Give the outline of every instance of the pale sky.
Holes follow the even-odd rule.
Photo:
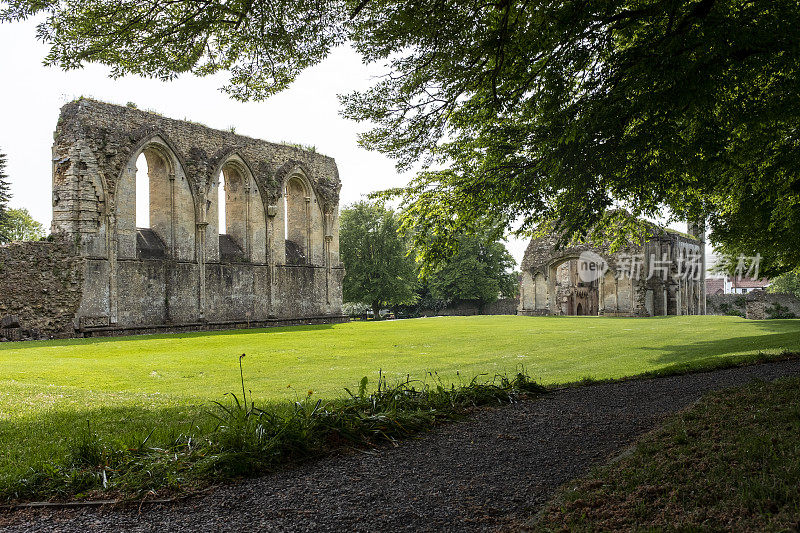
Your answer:
[[[304,72],[289,89],[263,102],[239,103],[218,90],[226,81],[225,75],[202,78],[186,75],[172,82],[130,77],[115,80],[107,77],[108,68],[91,64],[80,70],[64,72],[55,67],[43,67],[42,62],[48,48],[36,40],[34,22],[0,24],[0,151],[7,155],[7,168],[13,196],[10,206],[27,208],[35,218],[49,228],[51,217],[51,150],[53,135],[61,106],[81,96],[121,105],[134,101],[139,109],[156,111],[170,118],[187,119],[220,129],[235,127],[237,133],[273,142],[287,141],[315,146],[318,152],[335,158],[342,183],[341,206],[360,199],[369,192],[405,184],[411,176],[398,174],[391,159],[357,146],[357,134],[369,126],[344,119],[338,113],[340,107],[336,95],[368,87],[379,69],[363,65],[358,54],[348,48],[338,48],[323,63]],[[509,239],[507,246],[517,262],[521,261],[527,241]],[[685,230],[685,225],[675,225],[676,229]]]

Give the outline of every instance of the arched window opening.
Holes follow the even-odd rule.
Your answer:
[[[251,233],[248,229],[248,222],[251,218],[249,204],[251,191],[248,186],[249,178],[233,164],[226,164],[222,169],[218,181],[218,209],[220,242],[219,240],[220,257],[224,260],[242,260],[248,258],[248,252],[250,245]]]
[[[162,139],[155,137],[142,143],[141,148],[132,153],[115,187],[117,252],[119,258],[164,258],[168,256],[183,261],[190,261],[196,258],[195,240],[196,236],[196,206],[191,186],[181,167],[177,156]]]
[[[308,260],[310,247],[310,212],[310,195],[301,179],[294,177],[287,181],[284,192],[285,231],[286,257],[287,264],[306,264]]]
[[[554,271],[555,279],[556,302],[560,309],[560,313],[564,315],[597,315],[599,308],[599,281],[594,274],[597,270],[586,271],[582,273],[579,269],[583,267],[578,259],[568,259],[557,265]]]
[[[136,162],[136,212],[136,228],[150,228],[150,180],[148,174],[148,167],[145,155],[141,153]]]
[[[166,258],[168,248],[167,243],[172,242],[171,199],[171,192],[169,164],[157,147],[151,145],[145,148],[138,157],[136,162],[135,209],[137,256],[141,258]]]
[[[225,188],[224,179],[221,175],[219,178],[217,195],[218,201],[218,220],[219,234],[227,234],[226,206],[227,201],[225,193]]]

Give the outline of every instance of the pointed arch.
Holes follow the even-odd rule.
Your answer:
[[[182,159],[173,144],[163,132],[150,132],[136,144],[116,184],[114,195],[119,257],[140,257],[145,241],[164,248],[156,254],[184,260],[193,260],[195,253],[195,227],[197,207],[195,187],[189,182]],[[148,169],[150,228],[136,228],[136,185],[137,161],[140,155],[144,155]]]
[[[300,175],[302,176],[311,191],[316,195],[317,193],[313,186],[313,174],[305,163],[301,161],[293,159],[289,159],[276,170],[275,174],[275,178],[281,191],[285,189],[286,182],[293,176]]]
[[[260,187],[256,180],[250,164],[238,151],[232,151],[219,164],[214,174],[214,181],[209,196],[212,206],[209,215],[210,226],[217,229],[209,234],[220,234],[220,258],[223,259],[224,251],[223,241],[227,240],[237,245],[248,260],[256,262],[267,262],[267,214]],[[221,209],[219,204],[223,199],[225,203],[225,221],[220,220],[218,216]]]
[[[185,157],[167,133],[159,128],[149,128],[147,132],[141,136],[132,149],[130,159],[135,160],[146,149],[151,146],[157,149],[161,150],[162,156],[169,160],[172,166],[171,170],[176,172],[180,169],[184,174],[187,167]],[[192,183],[192,195],[196,197],[196,184]],[[124,173],[125,169],[121,172]]]
[[[284,235],[286,250],[286,262],[300,264],[311,263],[311,226],[313,193],[309,182],[303,171],[297,170],[287,176],[282,185],[284,220]]]

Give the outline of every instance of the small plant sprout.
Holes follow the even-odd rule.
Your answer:
[[[243,398],[243,402],[245,406],[246,409],[247,406],[247,399],[245,389],[243,374],[243,370],[242,359],[247,355],[243,352],[239,357],[240,374],[242,389]]]

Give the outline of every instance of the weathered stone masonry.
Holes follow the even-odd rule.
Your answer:
[[[165,329],[178,330],[341,320],[341,283],[344,273],[338,254],[338,209],[340,182],[334,159],[308,151],[262,141],[134,109],[83,99],[63,106],[55,134],[53,153],[53,235],[74,249],[75,279],[80,280],[80,300],[67,321],[72,334],[115,333]],[[150,188],[150,228],[136,228],[136,163],[141,153],[146,157]],[[224,185],[227,234],[220,234],[218,219],[218,188]],[[2,302],[11,299],[2,293]],[[49,333],[65,333],[48,328]]]
[[[520,301],[518,315],[562,315],[649,316],[706,314],[705,281],[705,245],[703,228],[693,224],[689,228],[689,234],[683,234],[650,224],[641,242],[629,242],[625,248],[612,252],[604,242],[578,242],[571,246],[557,247],[558,235],[552,235],[531,239],[521,265]],[[577,273],[586,252],[603,259],[608,269],[596,279],[584,281]],[[629,275],[618,275],[633,263],[622,264],[636,257],[643,259]],[[698,270],[690,275],[685,269],[690,265]],[[664,271],[665,276],[649,276],[660,269]],[[692,263],[689,258],[701,258],[700,264]]]
[[[67,242],[45,242],[12,243],[0,247],[0,317],[4,318],[0,323],[0,340],[20,340],[24,338],[34,338],[45,334],[67,336],[73,331],[73,319],[81,301],[83,282],[83,261],[74,254],[74,246]]]

